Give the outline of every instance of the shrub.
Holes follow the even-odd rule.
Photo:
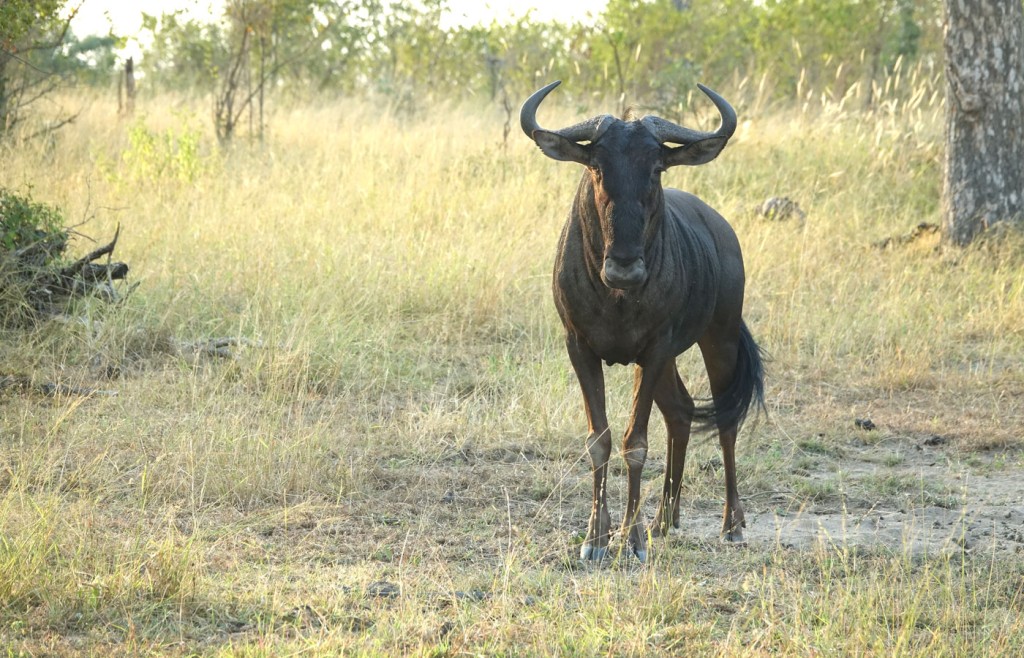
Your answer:
[[[0,187],[0,250],[5,259],[10,258],[40,266],[60,256],[66,246],[68,234],[64,226],[64,217],[59,210],[45,204],[35,202],[26,196],[21,196]]]
[[[112,252],[118,236],[109,244],[75,261],[69,261],[63,256],[68,244],[68,233],[63,215],[59,209],[40,203],[0,187],[0,326],[22,326],[41,316],[63,312],[69,299],[98,292],[108,300],[118,299],[112,284],[113,279],[123,279],[128,269],[124,263],[95,264],[91,262]]]

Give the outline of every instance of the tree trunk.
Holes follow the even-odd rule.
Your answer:
[[[1021,0],[945,0],[946,9],[944,39],[947,78],[946,137],[947,148],[943,200],[944,227],[947,239],[957,245],[966,245],[979,233],[997,222],[1020,220],[1024,215],[1024,7]]]
[[[125,103],[123,107],[123,114],[130,117],[134,113],[136,89],[134,74],[134,68],[133,57],[129,57],[125,65],[124,75]]]

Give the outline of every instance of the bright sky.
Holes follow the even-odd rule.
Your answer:
[[[115,35],[127,37],[127,46],[119,53],[124,58],[133,57],[138,61],[143,48],[136,36],[141,31],[143,13],[157,16],[180,9],[199,19],[213,19],[219,15],[223,6],[222,0],[143,0],[139,2],[112,0],[70,0],[66,6],[72,7],[77,3],[79,7],[70,27],[78,38],[95,34],[104,35],[112,31]]]
[[[607,0],[549,0],[545,3],[533,0],[449,0],[452,15],[456,23],[467,24],[490,23],[493,18],[503,19],[521,16],[531,9],[535,18],[542,21],[555,19],[565,21],[575,18],[584,19],[588,13],[595,15],[605,7]]]
[[[158,15],[180,9],[186,10],[190,15],[203,19],[219,17],[223,6],[223,0],[142,0],[134,3],[129,0],[79,0],[81,7],[72,24],[73,31],[80,37],[92,34],[105,34],[113,27],[115,34],[131,37],[137,34],[141,27],[141,16],[143,12],[153,15]],[[495,18],[500,20],[521,16],[533,8],[533,16],[539,20],[585,18],[588,13],[596,15],[606,5],[606,0],[549,0],[545,2],[533,0],[449,0],[452,22],[462,24],[488,23]]]

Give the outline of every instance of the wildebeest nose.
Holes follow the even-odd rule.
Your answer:
[[[612,288],[625,289],[637,287],[646,281],[647,273],[643,258],[635,258],[631,260],[625,261],[612,257],[607,257],[604,262],[602,277],[606,285]]]

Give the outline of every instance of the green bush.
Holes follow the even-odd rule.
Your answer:
[[[19,326],[31,321],[54,297],[51,284],[59,279],[59,273],[64,263],[63,254],[67,245],[68,235],[63,214],[57,208],[33,201],[30,197],[17,194],[7,189],[0,188],[0,326]]]
[[[65,220],[61,212],[54,207],[32,201],[29,196],[22,196],[0,187],[0,248],[3,252],[4,258],[11,256],[24,260],[26,256],[42,251],[52,258],[62,252],[67,242],[67,232],[64,225]]]
[[[122,161],[127,171],[127,177],[131,180],[159,180],[165,177],[170,177],[185,183],[195,182],[203,172],[205,163],[200,151],[200,135],[199,130],[185,122],[179,131],[172,128],[161,132],[149,129],[141,118],[131,126],[129,133],[129,147],[122,153]]]

